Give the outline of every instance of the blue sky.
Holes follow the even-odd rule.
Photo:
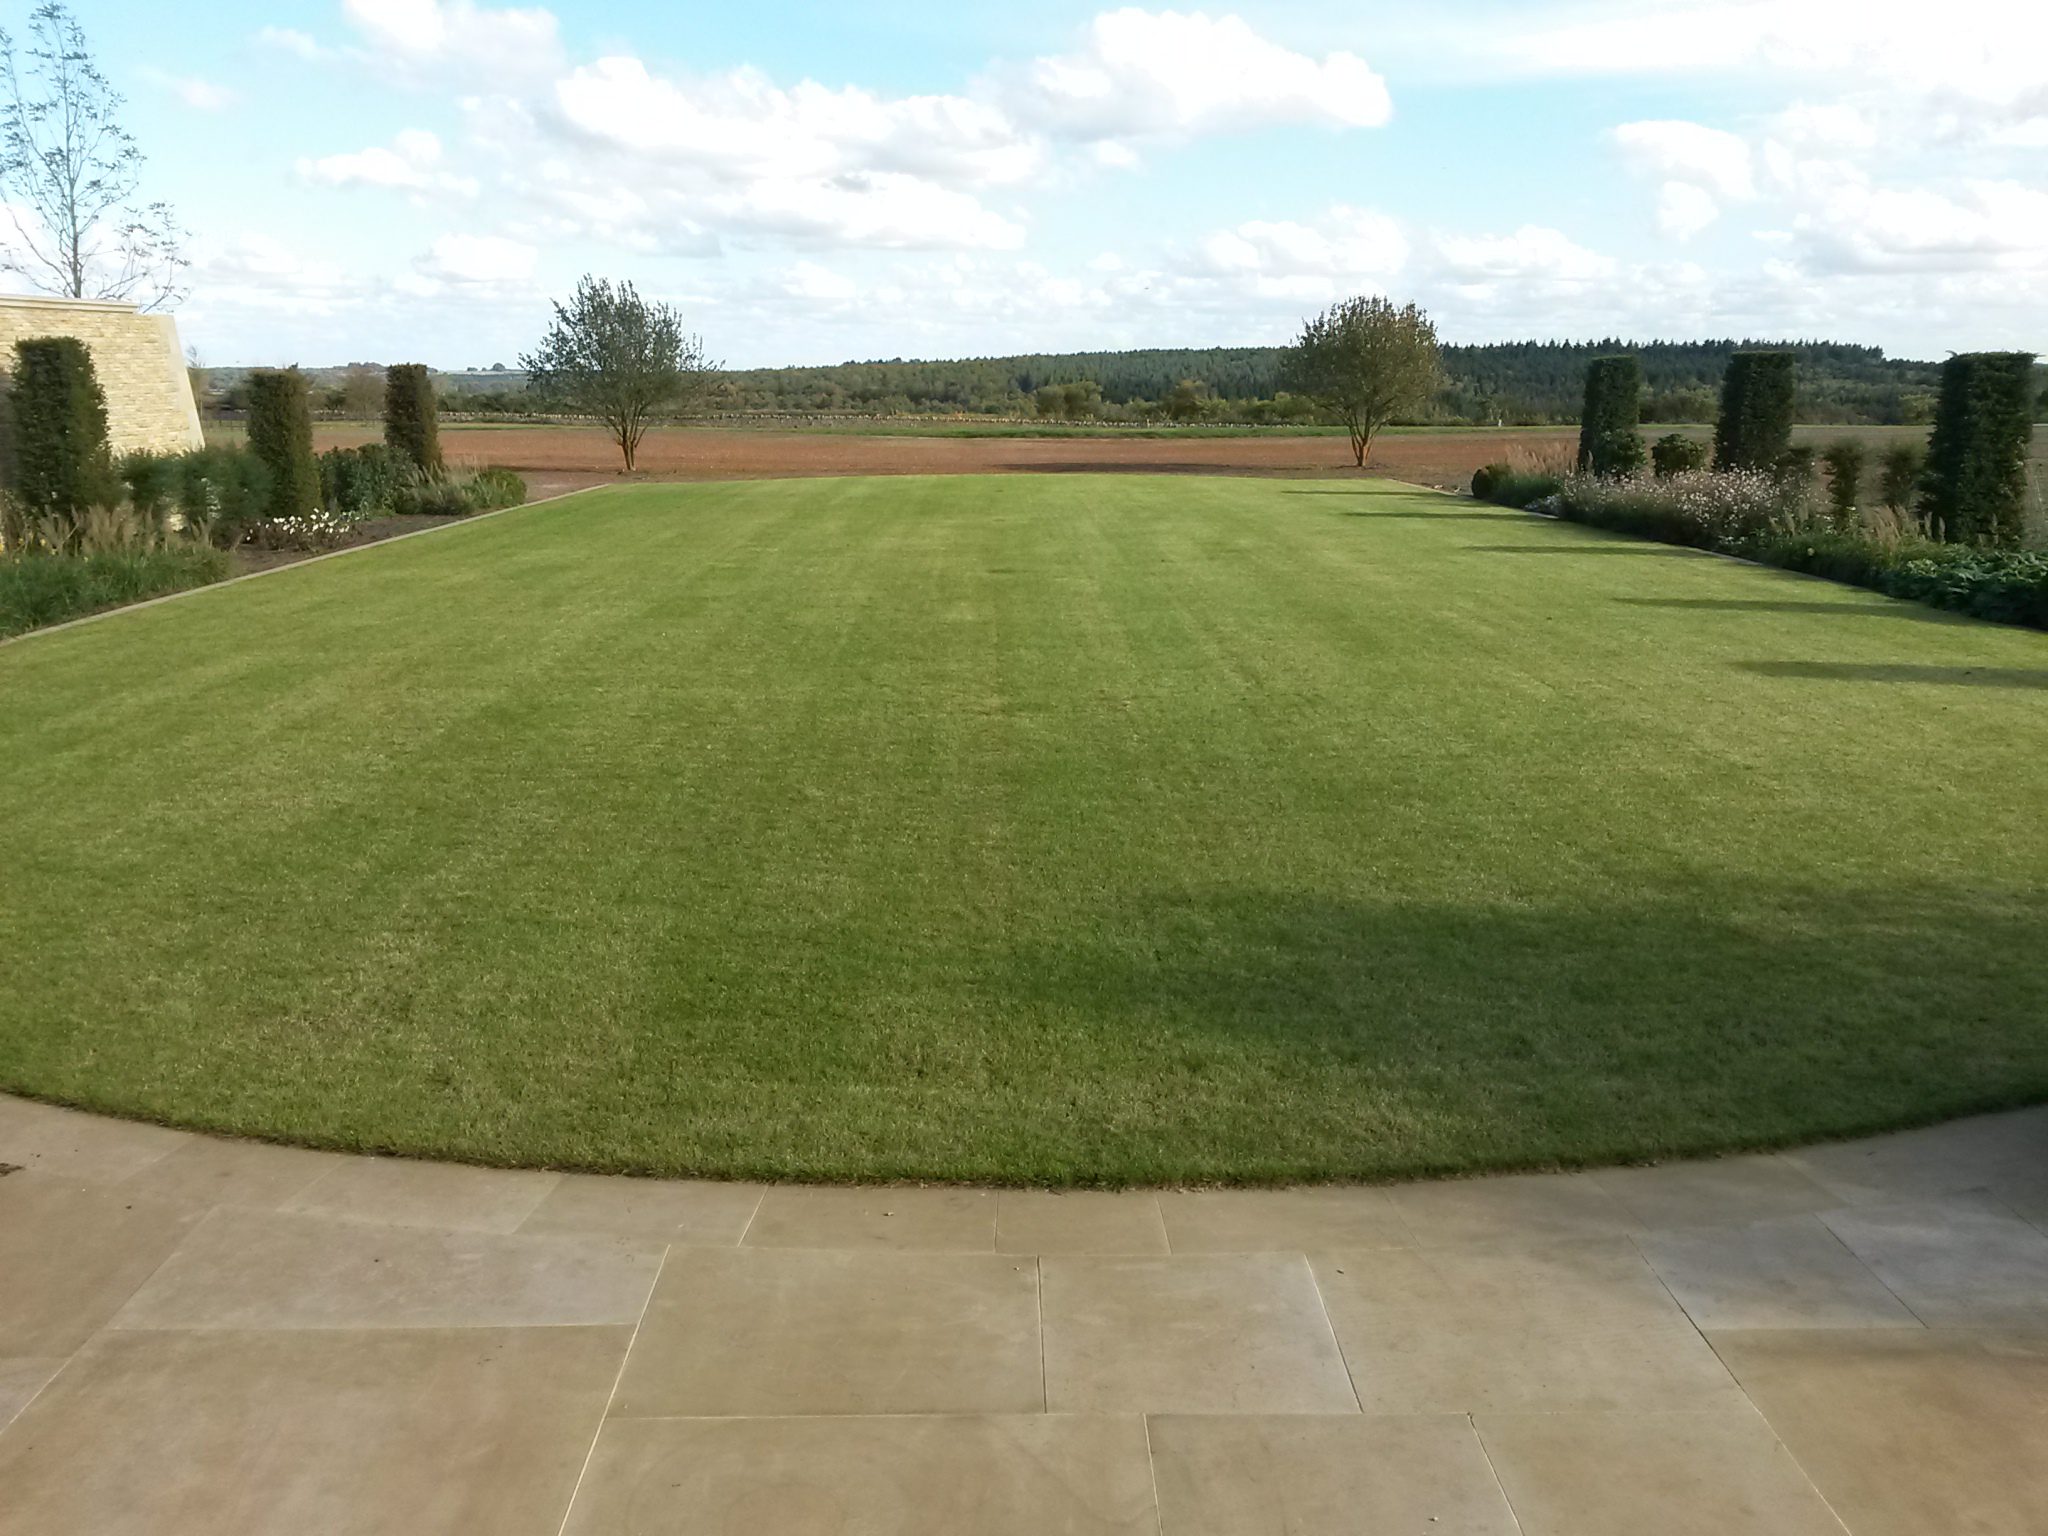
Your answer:
[[[1066,3],[970,8],[905,2],[685,7],[648,0],[506,6],[474,0],[327,0],[290,4],[83,0],[76,8],[149,156],[147,192],[172,200],[192,235],[191,293],[178,317],[185,339],[210,363],[422,359],[444,367],[512,362],[581,271],[626,277],[684,307],[715,355],[735,365],[1284,339],[1303,314],[1347,292],[1384,292],[1428,306],[1446,338],[1752,335],[1830,336],[1920,357],[1984,346],[2048,349],[2048,19],[2009,0],[1638,0],[1230,5],[1172,10]],[[30,5],[4,0],[0,15],[18,33]]]

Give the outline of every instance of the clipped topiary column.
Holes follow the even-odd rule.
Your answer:
[[[1788,351],[1746,351],[1733,353],[1724,377],[1719,420],[1715,431],[1715,468],[1772,471],[1780,466],[1789,450],[1794,414],[1796,382],[1796,356]]]
[[[1921,511],[1932,532],[1951,541],[2009,547],[2020,543],[2025,521],[2026,463],[2032,429],[2032,375],[2034,356],[2029,353],[1979,353],[1954,356],[1943,365],[1939,399],[1929,447]]]
[[[385,441],[397,457],[423,472],[437,473],[443,464],[438,437],[437,409],[428,368],[423,364],[399,364],[387,369],[385,412]]]
[[[74,337],[50,337],[19,340],[9,394],[12,484],[27,515],[74,518],[86,508],[119,500],[119,485],[110,455],[106,402],[88,347]]]
[[[297,367],[282,370],[257,370],[248,378],[248,438],[250,451],[264,464],[269,476],[268,517],[276,519],[305,515],[318,508],[321,480],[313,452],[308,387],[304,376]]]
[[[1642,378],[1639,362],[1633,355],[1593,359],[1588,365],[1577,463],[1579,470],[1608,478],[1632,474],[1641,469],[1645,455],[1639,431]]]

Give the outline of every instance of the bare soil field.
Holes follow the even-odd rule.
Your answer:
[[[642,446],[637,479],[705,481],[826,476],[1096,472],[1231,474],[1290,477],[1357,476],[1344,438],[1295,436],[1167,439],[1110,437],[1032,438],[911,436],[716,428],[675,428],[652,431]],[[440,432],[445,453],[455,461],[504,465],[527,475],[536,495],[617,478],[618,451],[600,429],[566,426],[446,426]],[[1385,434],[1375,445],[1367,475],[1460,490],[1482,464],[1506,457],[1556,457],[1573,452],[1577,428],[1550,430],[1438,430]],[[322,423],[315,430],[320,448],[371,441],[379,432],[369,424]]]

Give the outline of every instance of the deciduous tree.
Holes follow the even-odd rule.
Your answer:
[[[537,350],[520,358],[531,388],[564,402],[571,410],[597,418],[607,427],[621,451],[625,471],[632,472],[645,433],[657,413],[680,408],[702,393],[717,365],[708,360],[701,337],[684,331],[680,314],[672,305],[643,299],[630,281],[613,282],[585,275],[567,303],[554,303],[554,319]]]
[[[13,36],[0,29],[0,193],[11,229],[0,233],[0,269],[18,274],[39,288],[69,297],[129,301],[149,310],[174,303],[183,295],[183,232],[167,202],[137,202],[143,154],[118,118],[124,99],[97,68],[79,24],[67,6],[42,4],[30,16],[24,63],[18,60]]]
[[[1366,466],[1374,436],[1388,421],[1420,410],[1443,384],[1435,328],[1424,312],[1413,304],[1398,307],[1383,296],[1346,299],[1306,322],[1299,337],[1283,356],[1283,376],[1291,389],[1314,398],[1347,426],[1356,465]]]

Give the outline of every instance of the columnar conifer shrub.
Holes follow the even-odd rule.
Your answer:
[[[1595,359],[1588,365],[1577,464],[1580,471],[1610,477],[1633,474],[1643,466],[1644,450],[1638,431],[1642,385],[1640,363],[1631,355]]]
[[[1884,506],[1894,514],[1905,513],[1915,505],[1925,469],[1926,455],[1924,446],[1914,443],[1900,443],[1887,448],[1880,465],[1879,492]]]
[[[1719,420],[1716,428],[1714,466],[1720,470],[1772,470],[1780,466],[1789,452],[1796,382],[1794,354],[1788,351],[1750,351],[1733,353],[1724,377]]]
[[[1943,365],[1940,396],[1930,441],[1921,510],[1931,529],[1941,537],[1958,542],[2004,547],[2017,546],[2024,531],[2026,490],[2025,463],[2032,429],[2032,353],[1980,353],[1954,356]]]
[[[1829,444],[1821,456],[1826,475],[1829,504],[1836,526],[1847,527],[1854,523],[1861,500],[1860,493],[1867,455],[1864,444],[1856,439],[1844,438]]]
[[[439,472],[443,463],[439,442],[437,408],[429,372],[425,364],[399,364],[387,370],[385,405],[385,442],[399,459],[426,473]]]
[[[72,336],[25,339],[16,344],[16,361],[9,394],[12,421],[14,486],[26,517],[56,516],[72,520],[89,507],[117,500],[120,488],[109,450],[105,397],[87,347]]]
[[[1651,446],[1650,452],[1655,476],[1661,479],[1706,468],[1708,453],[1707,446],[1696,439],[1672,432],[1661,437]]]
[[[281,370],[257,370],[248,377],[248,440],[250,451],[263,463],[270,476],[267,515],[275,520],[310,515],[319,505],[321,487],[318,467],[313,453],[308,389],[304,375],[294,367]]]

